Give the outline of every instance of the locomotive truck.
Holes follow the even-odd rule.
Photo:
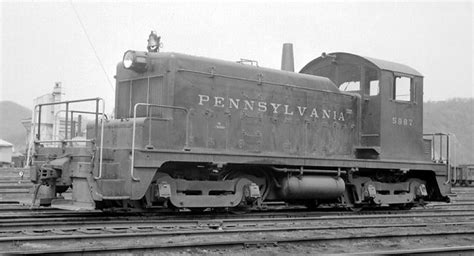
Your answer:
[[[428,201],[448,201],[446,194],[450,191],[449,163],[432,161],[432,142],[423,136],[423,76],[410,66],[342,52],[324,54],[305,65],[299,73],[293,72],[292,46],[285,43],[281,70],[259,67],[256,63],[234,62],[161,51],[149,46],[147,51],[127,51],[116,69],[115,105],[113,118],[107,119],[102,98],[97,98],[36,105],[34,146],[31,171],[32,181],[45,191],[34,196],[41,204],[70,209],[187,209],[199,211],[205,209],[257,208],[268,202],[276,201],[315,207],[325,205],[356,209],[378,207],[410,208]],[[66,132],[62,140],[41,140],[41,110],[52,104],[66,105]],[[96,111],[89,112],[94,118],[87,126],[86,138],[73,140],[74,103],[84,101],[94,102]],[[63,199],[61,193],[72,189],[72,199]]]

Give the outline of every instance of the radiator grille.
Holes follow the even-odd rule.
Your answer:
[[[136,103],[162,104],[163,100],[163,76],[155,76],[153,77],[146,77],[137,79],[120,81],[118,84],[116,104],[116,108],[117,118],[126,118],[133,117],[133,109]],[[159,109],[155,109],[151,110],[146,107],[139,107],[137,110],[137,117],[144,117],[149,115],[154,116],[160,116],[161,114]]]

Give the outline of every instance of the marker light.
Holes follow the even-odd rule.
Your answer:
[[[147,69],[147,53],[145,52],[138,52],[129,50],[125,52],[123,59],[123,64],[124,68],[133,70],[140,73],[145,72]]]

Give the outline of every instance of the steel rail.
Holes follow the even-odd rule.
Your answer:
[[[103,230],[118,229],[133,229],[146,228],[150,230],[168,228],[171,230],[177,229],[194,228],[216,228],[227,229],[224,231],[232,231],[232,228],[243,227],[241,226],[254,228],[261,227],[267,227],[270,225],[261,222],[245,223],[206,222],[187,222],[186,225],[177,226],[176,223],[165,221],[150,221],[136,220],[136,222],[132,222],[128,220],[118,220],[107,222],[105,226],[103,221],[98,220],[94,221],[84,221],[86,222],[77,221],[55,222],[53,226],[52,223],[35,223],[46,227],[40,230],[38,227],[32,228],[32,225],[16,225],[19,223],[12,223],[8,225],[0,225],[0,232],[6,233],[11,232],[17,233],[22,231],[39,232],[45,232],[45,230],[58,230],[65,229],[72,232],[80,232],[85,229]],[[293,220],[289,219],[287,222],[277,223],[269,223],[276,225],[289,225],[292,227],[272,227],[277,231],[324,230],[351,229],[384,228],[430,227],[431,226],[451,226],[474,225],[474,221],[438,222],[434,222],[430,220],[425,220],[424,222],[410,223],[366,224],[357,224],[335,225],[329,224],[314,226],[306,226],[302,227],[297,225]],[[305,225],[309,225],[309,222],[300,222]],[[64,226],[64,228],[59,228],[54,226]],[[179,235],[179,231],[176,233],[170,235]],[[12,240],[17,239],[14,237],[10,237]],[[255,231],[260,231],[263,229],[256,229]],[[2,242],[1,237],[0,242]]]
[[[435,233],[424,232],[396,234],[374,234],[372,233],[360,235],[346,234],[346,235],[330,237],[322,235],[321,237],[314,236],[298,238],[279,238],[254,240],[242,239],[235,239],[228,241],[195,242],[175,243],[161,243],[133,245],[109,246],[105,248],[101,244],[101,247],[88,246],[88,247],[74,248],[70,246],[64,249],[52,249],[28,250],[28,254],[76,253],[79,252],[103,252],[120,251],[143,250],[148,250],[152,249],[157,250],[183,249],[190,248],[212,248],[219,247],[240,246],[247,248],[253,245],[270,245],[289,244],[313,242],[342,241],[342,240],[379,239],[417,237],[432,237],[452,235],[474,235],[474,230],[470,230],[462,231],[457,230],[453,231],[446,231]],[[137,237],[168,236],[173,235],[169,232],[159,232],[155,233],[116,233],[104,235],[98,235],[92,234],[67,236],[66,240],[95,239],[106,238],[114,239],[130,237],[138,238]],[[222,237],[223,234],[234,233],[263,232],[280,232],[292,229],[292,227],[287,229],[249,229],[202,231],[183,231],[175,233],[178,235],[218,235]],[[46,238],[52,240],[65,239],[64,236],[43,236],[17,237],[11,240],[17,243],[25,241],[40,241]],[[25,251],[6,251],[6,253],[25,253]],[[9,238],[0,238],[0,242],[5,241],[10,241]],[[295,229],[295,231],[308,230],[308,228],[304,228]]]
[[[15,205],[7,206],[1,206],[0,208],[0,212],[5,212],[5,211],[9,212],[10,211],[14,211],[15,213],[22,212],[38,212],[45,211],[49,212],[58,211],[58,209],[52,208],[46,208],[48,207],[40,208],[31,208],[27,206],[18,206],[18,204],[13,204]]]
[[[455,192],[456,195],[461,194],[474,194],[474,191],[471,189],[458,189],[452,188],[451,190]]]
[[[25,213],[21,214],[17,212],[7,212],[0,214],[0,224],[4,222],[8,222],[21,221],[21,222],[36,221],[40,220],[43,221],[48,219],[67,218],[91,217],[97,217],[97,215],[101,216],[99,212],[73,212],[57,211],[51,210],[53,211],[47,211],[43,212],[41,211],[37,212],[33,212],[25,214]],[[107,215],[101,215],[104,217]]]
[[[469,252],[471,253],[467,255],[471,255],[474,251],[474,246],[452,246],[447,247],[434,247],[428,248],[410,249],[388,250],[379,251],[361,252],[343,254],[347,256],[372,255],[434,255],[432,254],[440,255],[445,254],[449,255],[453,255],[453,253],[458,253]],[[455,255],[461,255],[460,253]]]
[[[26,227],[30,229],[35,229],[31,227],[45,226],[49,229],[59,226],[66,226],[70,229],[72,225],[95,225],[99,224],[114,225],[125,225],[129,227],[136,224],[174,226],[174,227],[183,226],[188,226],[192,225],[197,226],[209,225],[213,226],[217,225],[221,226],[258,225],[278,224],[282,225],[290,223],[303,222],[307,224],[311,222],[328,221],[341,221],[340,215],[337,219],[328,217],[316,218],[312,217],[308,218],[299,217],[255,219],[193,219],[195,220],[183,219],[179,220],[173,219],[152,219],[140,217],[139,218],[121,217],[114,219],[110,219],[110,217],[100,217],[76,219],[64,218],[36,219],[22,219],[14,221],[6,220],[0,223],[0,231],[10,228],[16,228],[22,230]],[[426,215],[423,217],[416,215],[410,218],[427,218],[427,222],[413,224],[411,223],[400,223],[400,225],[406,225],[410,226],[417,225],[425,226],[428,224],[438,225],[447,224],[447,222],[433,221],[428,218],[442,218],[445,221],[449,218],[467,217],[464,215],[451,215],[447,216],[431,215]],[[458,222],[449,222],[450,225],[457,225],[474,224],[471,220],[463,221],[456,220]],[[354,218],[352,217],[344,218],[341,220],[352,220],[363,221],[369,218]],[[388,216],[377,216],[379,219],[386,220]],[[393,227],[399,224],[388,224]],[[341,226],[334,226],[337,228],[341,228]],[[411,219],[406,218],[409,222]],[[375,220],[372,216],[371,220]]]
[[[258,223],[271,223],[302,222],[309,223],[307,222],[329,221],[352,220],[363,221],[370,218],[354,218],[352,217],[341,218],[321,217],[321,218],[309,217],[265,218],[259,218],[231,219],[233,218],[225,219],[190,219],[186,217],[182,219],[170,218],[153,218],[138,216],[122,216],[114,218],[110,216],[82,216],[79,218],[66,218],[62,217],[58,218],[39,218],[17,219],[5,219],[0,221],[0,230],[4,227],[15,227],[26,226],[26,227],[47,225],[48,227],[67,224],[103,224],[107,221],[105,224],[130,224],[138,223],[174,225],[191,224],[201,225],[204,223],[208,223],[212,224],[219,223],[223,225],[228,224],[235,225],[235,224]],[[426,215],[424,216],[416,215],[408,217],[399,217],[403,219],[410,220],[412,218],[427,218],[441,218],[446,221],[449,218],[458,218],[473,217],[474,214],[470,215],[450,215],[446,216],[432,215]],[[390,218],[394,219],[393,215],[389,216],[378,216],[375,218],[371,217],[370,220],[382,219],[385,220]]]
[[[97,218],[109,220],[114,217],[119,218],[129,218],[150,219],[154,220],[161,219],[169,222],[172,221],[181,222],[186,221],[191,222],[207,220],[231,222],[270,221],[276,222],[290,219],[295,221],[328,220],[340,220],[390,218],[419,218],[440,217],[444,218],[449,217],[474,217],[474,211],[471,209],[429,209],[420,211],[386,212],[320,212],[308,212],[304,211],[290,212],[264,212],[253,214],[240,215],[238,219],[234,214],[216,215],[196,215],[191,213],[183,212],[178,215],[171,213],[166,214],[158,213],[142,214],[144,213],[134,214],[125,213],[122,215],[110,215],[106,213],[98,211],[72,212],[59,210],[56,212],[45,212],[46,215],[40,215],[42,211],[24,215],[20,215],[17,213],[13,215],[0,215],[0,224],[17,221],[25,223],[38,221],[40,217],[42,222],[49,221],[53,222],[61,218]],[[190,217],[195,219],[189,219]]]
[[[232,227],[223,227],[228,229],[221,229],[217,228],[213,229],[196,226],[197,230],[171,230],[150,232],[146,232],[114,233],[88,234],[73,235],[69,234],[59,235],[25,236],[18,236],[0,237],[0,243],[4,242],[19,241],[38,241],[65,240],[117,238],[139,237],[160,236],[168,237],[182,235],[200,235],[244,233],[275,232],[309,231],[322,230],[334,230],[367,229],[406,228],[414,228],[440,226],[454,226],[466,223],[414,223],[410,224],[368,224],[356,225],[334,226],[330,225],[326,226],[308,226],[300,227],[296,226],[286,227],[273,227],[259,228],[255,224],[246,228],[239,227],[231,230]],[[443,231],[439,233],[424,233],[424,235],[431,235],[468,234],[474,234],[474,230],[467,231],[463,230],[455,230],[453,231]],[[78,229],[76,232],[91,230],[100,231],[106,231],[115,228],[119,229],[124,227],[90,227],[88,228]],[[467,222],[467,224],[474,224],[474,222]],[[156,228],[170,228],[165,226]],[[414,234],[403,234],[409,236]],[[75,229],[70,227],[68,230]],[[29,232],[35,232],[33,229]],[[53,230],[52,228],[47,230]],[[377,234],[372,234],[376,236]]]
[[[1,202],[0,200],[0,205],[19,205],[20,203],[19,201],[13,200],[2,200]]]

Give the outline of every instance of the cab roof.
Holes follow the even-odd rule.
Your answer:
[[[379,69],[389,71],[406,74],[407,75],[423,77],[423,75],[413,68],[409,66],[402,64],[384,60],[376,59],[377,58],[366,57],[354,54],[342,52],[336,52],[328,54],[319,57],[309,62],[299,73],[308,73],[305,71],[311,70],[311,68],[329,57],[335,56],[336,63],[340,59],[355,59],[362,63],[367,62]]]

